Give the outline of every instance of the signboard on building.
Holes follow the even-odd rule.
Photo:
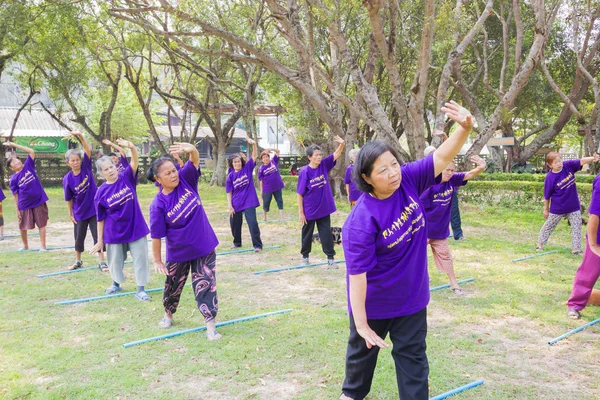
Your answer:
[[[54,137],[13,137],[14,143],[31,148],[37,153],[65,153],[68,149],[68,141],[62,136],[58,136]],[[19,149],[18,152],[22,152]]]

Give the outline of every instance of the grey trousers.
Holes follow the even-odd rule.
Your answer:
[[[149,282],[150,274],[150,270],[148,262],[148,244],[146,236],[132,242],[121,244],[106,244],[107,256],[107,260],[111,276],[114,281],[120,284],[124,283],[125,279],[123,271],[124,267],[124,263],[127,258],[127,252],[130,251],[133,259],[135,277],[137,286],[145,286]]]

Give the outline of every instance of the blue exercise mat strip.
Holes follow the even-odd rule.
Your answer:
[[[22,253],[35,252],[39,252],[40,249],[28,249],[26,250],[13,250],[0,252],[0,254],[15,253]],[[59,247],[49,247],[45,250],[50,251],[64,249],[73,249],[76,247],[74,246],[61,246]]]
[[[458,394],[465,391],[476,387],[484,384],[484,380],[478,380],[457,388],[431,398],[428,400],[441,400]]]
[[[257,271],[254,272],[255,275],[259,274],[270,273],[279,272],[289,270],[299,269],[306,268],[328,264],[328,262],[319,262],[321,263],[316,263],[305,265],[301,265],[288,267],[284,267],[280,268],[267,270]],[[338,260],[333,262],[336,263],[334,264],[342,263],[346,262],[344,261],[346,260]]]
[[[444,285],[439,286],[431,288],[430,287],[430,292],[433,291],[439,290],[450,287],[450,284],[446,284]],[[461,284],[471,282],[475,280],[475,278],[470,278],[456,282],[459,284]]]
[[[130,295],[134,295],[138,292],[132,291],[130,292],[120,292],[113,294],[94,297],[78,299],[63,301],[53,303],[56,305],[66,305],[79,303],[113,298],[126,296]],[[146,289],[145,292],[150,293],[160,291],[164,291],[164,287],[159,287],[161,288]],[[190,284],[185,285],[189,286]]]
[[[19,238],[22,236],[19,234],[9,234],[2,236],[6,239],[13,238]],[[28,236],[39,236],[39,233],[28,233]]]
[[[206,330],[206,326],[189,329],[168,334],[123,344],[122,347],[127,348],[150,342],[162,340],[190,333]],[[218,323],[216,323],[216,327],[219,327],[232,324],[256,319],[270,316],[280,314],[287,313],[293,311],[293,309],[286,309],[283,310],[272,312],[246,317],[231,320]]]
[[[37,275],[37,278],[44,278],[48,277],[61,275],[80,272],[96,269],[100,270],[98,266],[93,266],[91,267],[82,268],[71,270],[62,271],[50,273],[45,274]]]
[[[556,338],[549,341],[547,344],[552,345],[556,343],[561,340],[566,338],[587,328],[600,322],[600,318],[585,324],[562,335]]]

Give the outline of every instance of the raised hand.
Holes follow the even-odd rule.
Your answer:
[[[104,144],[111,147],[114,147],[114,144],[108,139],[103,139],[102,142]]]
[[[16,144],[12,142],[8,141],[1,143],[6,147],[11,147],[11,148],[16,146]]]
[[[333,137],[335,143],[336,142],[338,144],[342,144],[346,142],[339,136],[337,135]]]
[[[473,118],[470,112],[465,108],[460,105],[454,101],[447,102],[440,110],[445,113],[447,117],[460,125],[464,129],[468,131],[472,130],[473,124]]]
[[[246,139],[248,144],[252,145],[257,143],[252,139],[248,137]]]
[[[477,155],[473,155],[470,159],[478,168],[485,169],[486,165],[486,163],[484,159]]]
[[[183,153],[190,153],[194,151],[195,149],[194,145],[190,143],[182,142],[175,142],[170,146],[169,150],[171,154],[177,157],[178,157],[178,154]]]
[[[594,153],[593,158],[593,162],[598,162],[600,159],[600,155],[599,157],[598,153]]]
[[[130,148],[130,149],[134,147],[134,145],[132,142],[122,139],[118,138],[120,139],[117,139],[117,143],[118,145],[126,148]]]

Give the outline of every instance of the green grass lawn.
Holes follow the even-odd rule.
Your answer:
[[[348,331],[344,263],[336,271],[320,267],[253,276],[252,271],[299,264],[300,226],[295,222],[260,224],[264,246],[281,245],[281,249],[217,257],[220,321],[290,308],[293,312],[219,328],[223,340],[208,343],[201,332],[125,349],[121,344],[166,333],[156,327],[163,314],[160,292],[153,293],[151,302],[140,302],[131,296],[64,306],[53,304],[57,301],[101,295],[110,283],[110,276],[95,270],[41,279],[35,275],[67,269],[74,259],[73,250],[0,254],[0,308],[4,311],[0,331],[0,399],[69,399],[86,398],[161,399],[337,399],[344,375],[344,359]],[[432,293],[429,309],[428,355],[430,364],[430,391],[432,396],[481,378],[486,384],[458,395],[463,399],[600,399],[600,324],[549,347],[547,341],[600,316],[600,309],[592,306],[583,311],[581,321],[568,320],[564,303],[570,293],[572,280],[582,258],[570,254],[570,237],[566,222],[561,223],[545,249],[559,252],[513,264],[512,259],[532,254],[542,220],[541,207],[538,213],[462,204],[463,227],[467,241],[451,242],[458,279],[474,277],[476,281],[463,285],[469,296],[455,297],[447,289]],[[232,246],[224,189],[199,186],[204,205],[221,243],[218,252]],[[50,199],[49,247],[73,244],[72,229],[60,188],[47,189]],[[394,365],[389,350],[382,350],[369,399],[397,399]],[[183,294],[172,332],[204,325],[189,288]],[[5,234],[17,233],[12,200],[4,201]],[[150,185],[137,188],[146,213],[156,189]],[[350,208],[341,202],[332,218],[332,226],[341,226]],[[296,217],[295,192],[285,191],[286,214]],[[446,284],[448,279],[435,269],[430,256],[431,286]],[[20,248],[19,238],[0,241],[0,252]],[[127,263],[125,290],[135,290],[132,265]],[[148,288],[162,287],[164,277],[154,273]],[[312,261],[326,261],[319,247],[313,248]],[[96,264],[96,258],[85,254],[85,267]],[[30,247],[39,248],[38,236],[30,237]],[[244,228],[244,247],[250,247],[249,232]],[[341,247],[336,246],[337,258],[343,258]]]

